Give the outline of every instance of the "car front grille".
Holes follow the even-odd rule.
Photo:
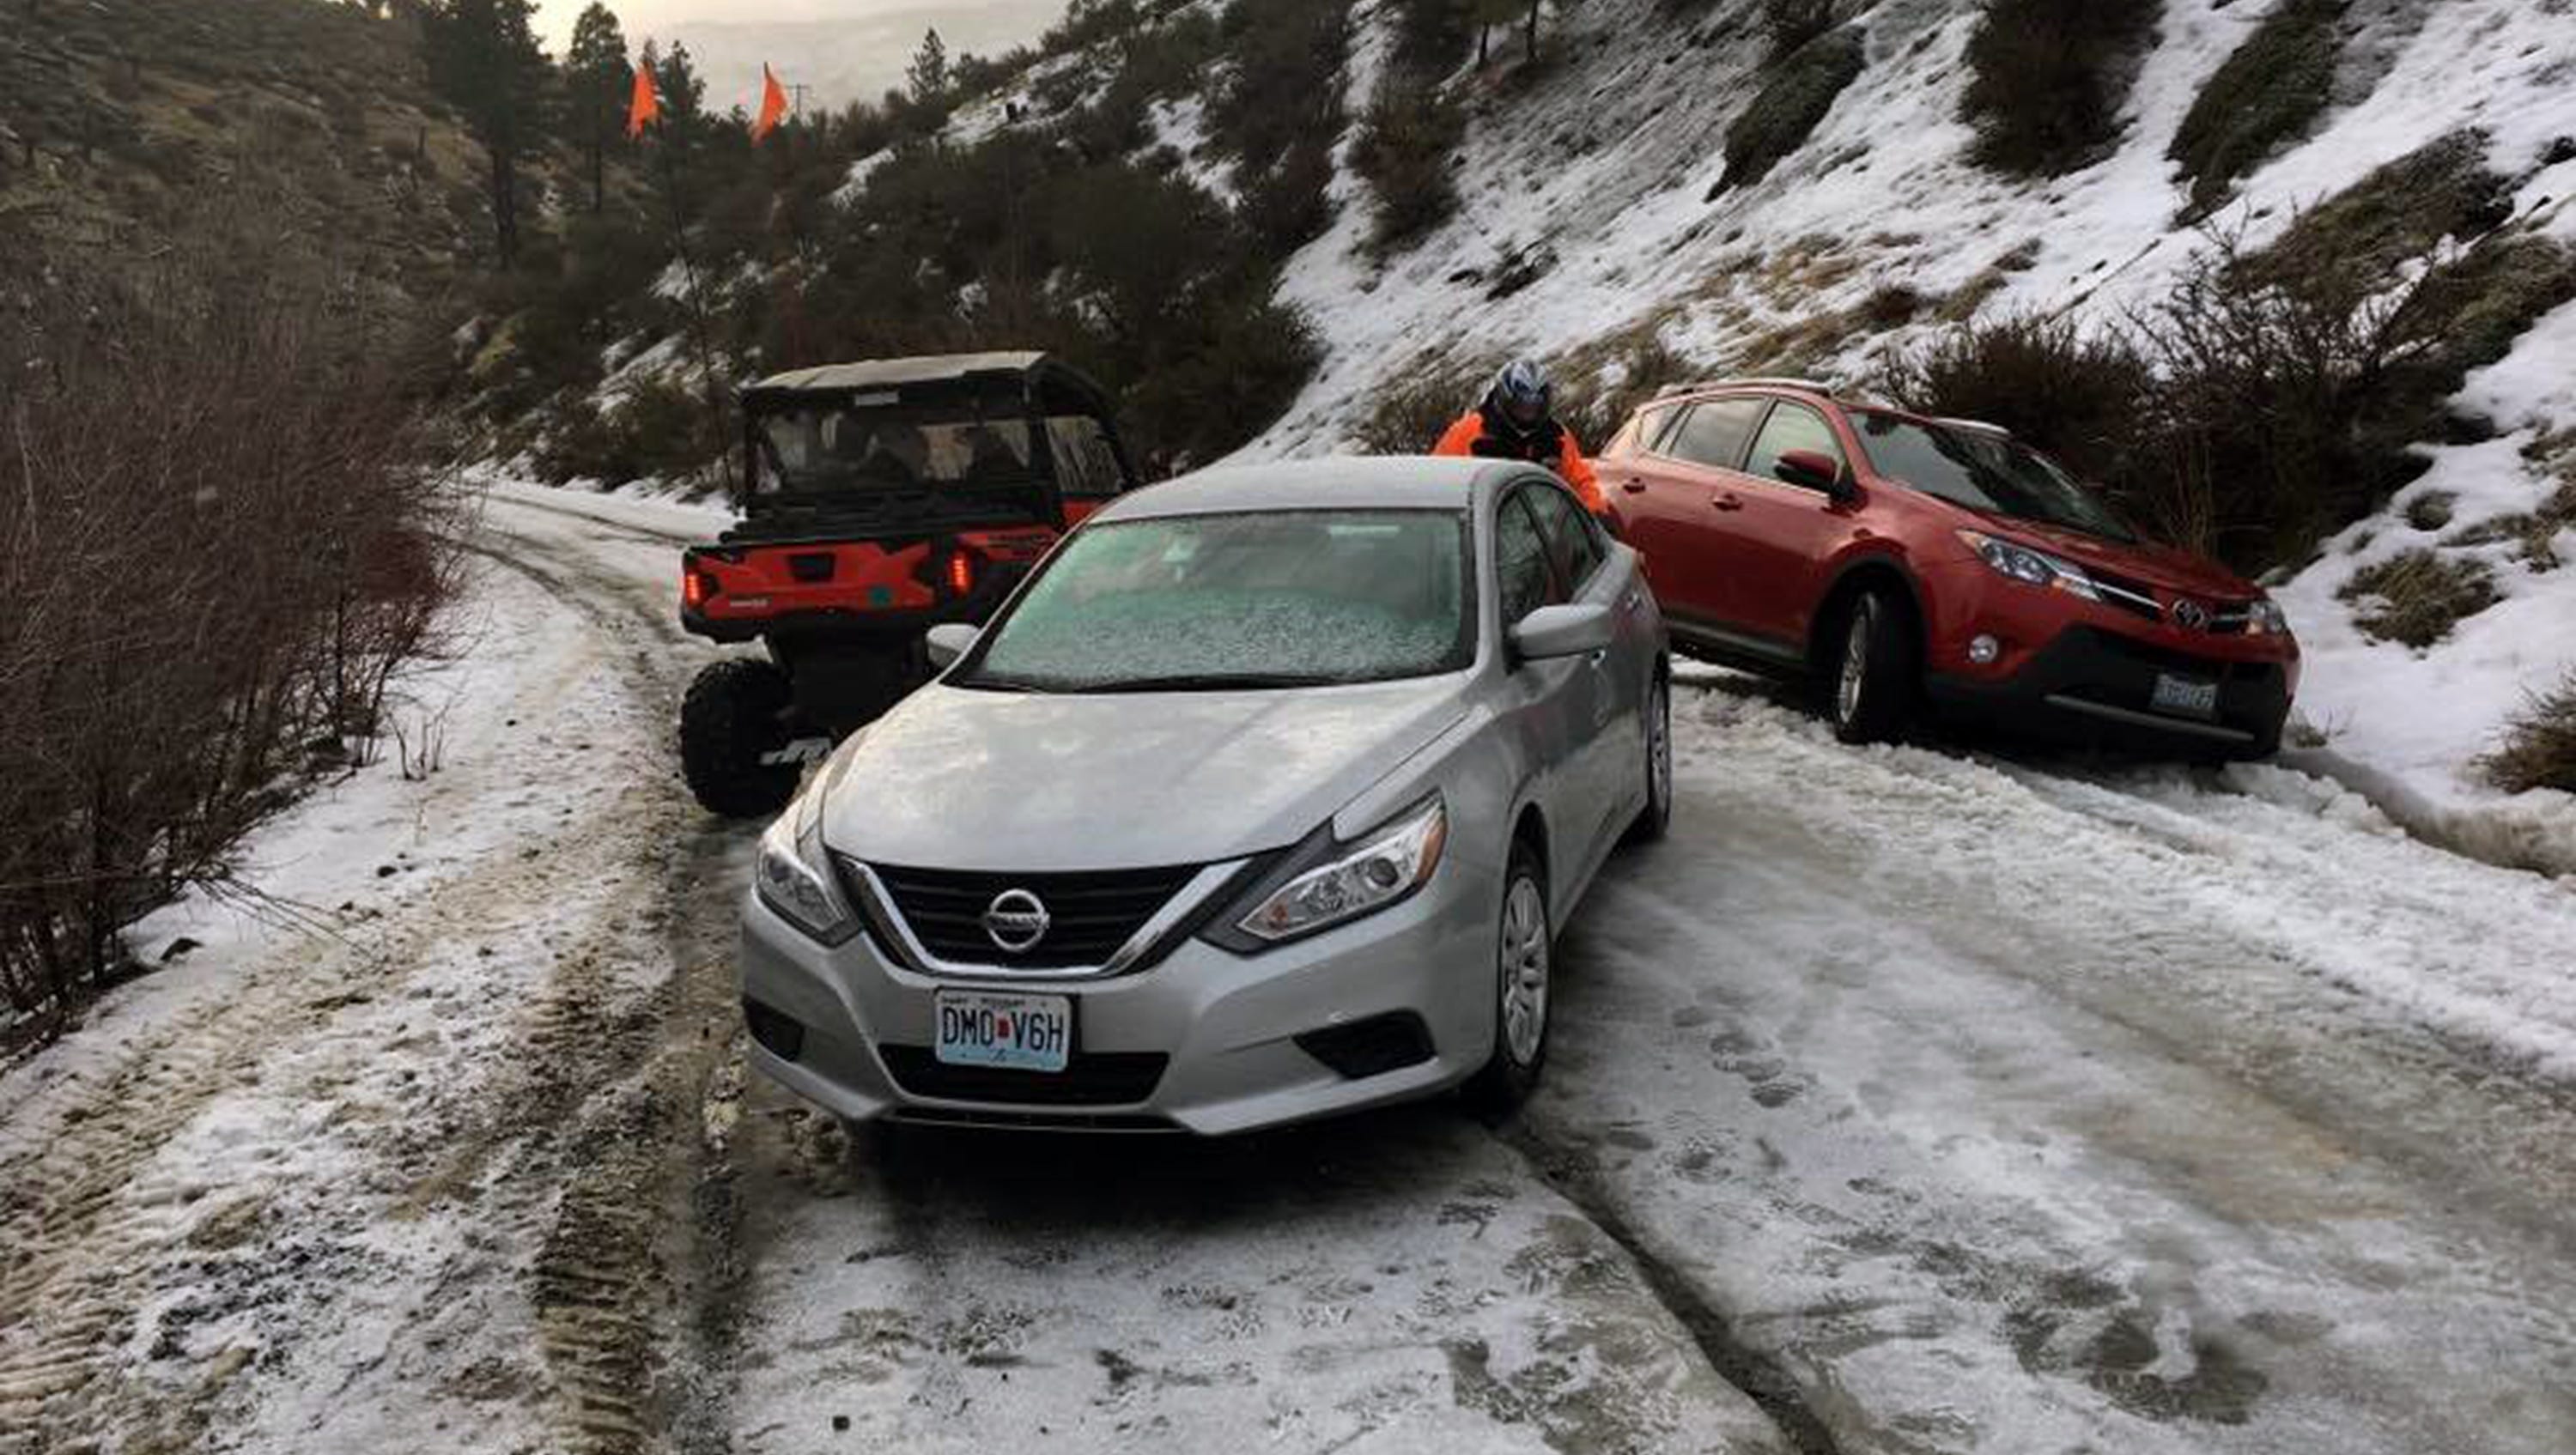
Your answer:
[[[1113,1106],[1140,1103],[1152,1095],[1168,1065],[1168,1055],[1158,1052],[1075,1052],[1063,1072],[1054,1073],[943,1064],[925,1047],[880,1044],[878,1051],[890,1075],[906,1094],[942,1100],[1012,1106]]]
[[[879,864],[869,866],[912,934],[933,957],[950,963],[1036,969],[1103,966],[1199,872],[1195,866],[1076,873],[1008,874],[920,869]],[[997,897],[1011,890],[1026,891],[1044,906],[1050,921],[1043,938],[1023,952],[1004,951],[985,930],[982,917]]]

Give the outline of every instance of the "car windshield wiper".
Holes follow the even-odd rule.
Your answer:
[[[1066,689],[1058,685],[1031,679],[1004,676],[987,673],[976,673],[952,681],[950,685],[967,689],[1026,694],[1040,694],[1060,692]]]
[[[1214,674],[1182,674],[1124,679],[1085,685],[1079,690],[1095,693],[1135,693],[1281,689],[1332,685],[1343,682],[1344,678],[1307,674],[1218,673]]]

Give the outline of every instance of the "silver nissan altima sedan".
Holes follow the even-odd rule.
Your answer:
[[[1513,1105],[1538,1078],[1548,1047],[1553,936],[1621,840],[1660,834],[1672,799],[1666,631],[1631,550],[1610,539],[1553,474],[1499,460],[1326,460],[1205,472],[1120,498],[1067,537],[986,628],[940,627],[929,639],[941,676],[839,748],[763,839],[743,915],[740,974],[754,1062],[768,1075],[842,1118],[1226,1134],[1461,1088],[1489,1107]]]

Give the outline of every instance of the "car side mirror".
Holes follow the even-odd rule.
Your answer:
[[[1816,451],[1793,450],[1782,453],[1775,466],[1775,475],[1786,483],[1823,492],[1839,500],[1848,496],[1840,465],[1832,457]]]
[[[1615,638],[1615,623],[1610,607],[1596,604],[1563,604],[1543,607],[1532,612],[1511,628],[1507,636],[1513,652],[1520,660],[1541,660],[1583,655],[1608,648]]]
[[[966,623],[945,623],[929,628],[925,642],[929,662],[934,671],[944,671],[971,650],[980,636],[980,628]]]

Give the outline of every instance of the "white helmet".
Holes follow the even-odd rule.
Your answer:
[[[1532,359],[1516,359],[1504,366],[1495,379],[1488,397],[1494,408],[1513,423],[1525,429],[1535,427],[1550,415],[1552,403],[1552,387],[1543,365]]]

